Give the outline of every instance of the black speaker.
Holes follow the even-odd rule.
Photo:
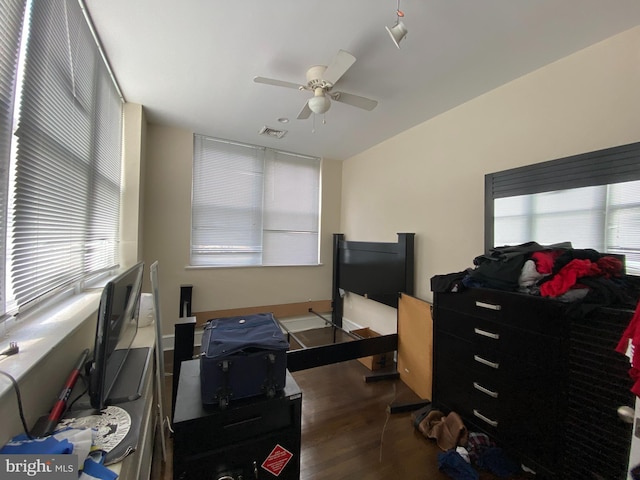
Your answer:
[[[175,405],[181,366],[182,362],[193,358],[195,334],[195,327],[196,321],[195,317],[190,317],[186,318],[180,318],[174,327],[174,345],[173,368],[172,399],[172,420],[175,410]]]
[[[178,318],[183,318],[192,316],[192,297],[193,285],[180,285],[180,298],[179,311]]]

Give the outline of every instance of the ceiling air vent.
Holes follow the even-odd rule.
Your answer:
[[[285,130],[279,130],[264,126],[259,132],[260,135],[264,135],[277,138],[279,139],[286,135],[287,131]]]

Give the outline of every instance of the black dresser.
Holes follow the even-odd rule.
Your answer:
[[[634,406],[634,396],[629,390],[628,359],[614,350],[633,314],[632,310],[599,308],[583,318],[567,316],[567,305],[561,302],[528,295],[474,287],[461,293],[436,293],[434,299],[434,407],[444,411],[456,411],[464,420],[469,430],[487,433],[506,451],[537,473],[538,478],[561,479],[625,479],[633,425],[622,422],[617,415],[618,406]]]
[[[174,480],[198,479],[229,480],[270,479],[298,480],[300,475],[301,413],[302,392],[288,370],[285,389],[272,398],[264,396],[232,401],[226,409],[202,407],[200,390],[200,368],[199,359],[182,362],[178,387],[173,425],[173,476]]]

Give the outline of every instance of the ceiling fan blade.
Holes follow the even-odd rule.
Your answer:
[[[260,83],[269,85],[285,87],[289,88],[300,89],[301,85],[290,82],[257,76],[253,78],[255,83]]]
[[[356,58],[350,53],[344,50],[339,50],[337,54],[328,66],[323,74],[323,80],[333,85],[338,81],[355,62]]]
[[[378,102],[374,100],[364,97],[356,95],[343,92],[332,92],[331,97],[333,100],[364,109],[370,111],[374,109],[377,106]]]
[[[307,101],[304,106],[302,110],[300,112],[297,117],[297,119],[308,119],[312,112],[309,106]]]

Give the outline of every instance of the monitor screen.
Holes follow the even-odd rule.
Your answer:
[[[94,351],[94,356],[90,372],[89,392],[92,407],[96,409],[103,409],[109,402],[109,394],[127,357],[130,347],[137,332],[140,301],[144,264],[140,262],[122,273],[107,283],[103,290],[99,306]]]

